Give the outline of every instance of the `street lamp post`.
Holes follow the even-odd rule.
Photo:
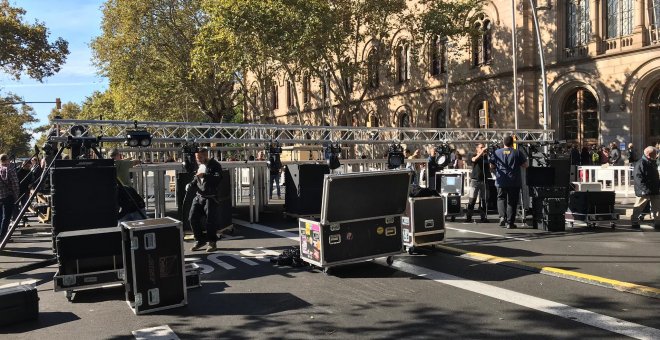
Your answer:
[[[544,54],[540,32],[538,19],[536,11],[536,5],[534,0],[529,0],[535,29],[536,33],[537,42],[540,61],[542,82],[543,102],[543,130],[547,130],[547,119],[548,105],[547,84],[547,80],[545,66],[545,61]],[[547,133],[544,137],[547,139]]]
[[[517,52],[516,29],[517,31],[516,22],[516,8],[515,4],[516,0],[511,0],[512,20],[512,48],[513,70],[513,95],[514,117],[515,127],[516,131],[519,127],[518,120],[518,97],[517,74]]]

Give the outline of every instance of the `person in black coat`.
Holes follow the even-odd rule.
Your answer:
[[[657,151],[654,147],[650,146],[644,149],[644,155],[634,166],[633,172],[635,195],[638,197],[633,209],[631,220],[633,228],[640,228],[639,219],[641,214],[649,203],[651,204],[651,215],[655,217],[655,228],[660,230],[660,176],[658,171],[657,158]]]
[[[631,165],[637,161],[638,159],[636,153],[634,149],[633,143],[629,143],[628,145],[627,154],[628,160]]]
[[[196,251],[202,249],[208,242],[207,252],[213,252],[217,250],[216,244],[217,240],[217,230],[221,220],[220,217],[221,211],[219,197],[220,184],[222,179],[222,168],[220,163],[214,159],[208,157],[208,150],[201,147],[195,155],[199,167],[193,181],[189,184],[195,189],[196,195],[193,200],[189,215],[190,224],[193,231],[196,242],[191,250]],[[206,233],[205,237],[203,232],[202,223],[204,216],[206,216],[206,223],[205,225]]]

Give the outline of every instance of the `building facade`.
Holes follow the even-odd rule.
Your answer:
[[[387,62],[377,64],[370,62],[376,44],[367,41],[362,45],[361,61],[367,70],[366,76],[337,83],[302,75],[293,80],[280,76],[267,95],[270,114],[254,120],[264,123],[290,124],[297,123],[294,95],[300,95],[302,124],[455,128],[479,128],[479,112],[487,106],[490,128],[514,128],[516,121],[514,106],[518,109],[517,123],[520,129],[543,129],[543,96],[538,48],[530,4],[526,1],[516,0],[513,10],[511,1],[493,0],[485,3],[481,11],[472,15],[471,23],[482,32],[481,36],[454,41],[432,36],[428,41],[411,43],[413,37],[404,30],[392,33],[391,54]],[[548,104],[547,127],[555,130],[555,138],[582,145],[632,142],[639,147],[660,143],[660,0],[538,0],[537,7],[547,78]],[[368,88],[358,112],[348,117],[336,114],[338,104],[325,84],[344,87],[356,93]],[[514,104],[512,33],[514,14],[516,23],[517,100]]]

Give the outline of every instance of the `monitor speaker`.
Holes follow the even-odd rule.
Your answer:
[[[323,180],[325,175],[331,173],[327,164],[291,164],[286,166],[285,175],[285,212],[294,215],[318,215],[321,211],[321,201],[323,189]]]

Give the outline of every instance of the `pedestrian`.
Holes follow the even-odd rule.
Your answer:
[[[571,146],[570,147],[570,164],[576,166],[581,165],[581,159],[580,152],[578,149],[577,145],[573,145]]]
[[[600,165],[600,151],[597,145],[592,145],[591,151],[590,152],[591,160],[591,164],[594,165]]]
[[[660,178],[657,163],[658,150],[651,145],[644,149],[644,154],[640,160],[635,164],[633,172],[635,195],[637,196],[637,200],[634,206],[631,218],[632,228],[640,229],[639,221],[641,213],[646,209],[647,204],[651,204],[651,216],[654,217],[655,223],[654,225],[655,229],[660,229]]]
[[[31,161],[27,160],[23,162],[21,168],[17,171],[17,175],[19,182],[19,198],[17,198],[19,206],[16,208],[18,212],[28,201],[30,194],[30,190],[33,185],[34,181],[34,174],[31,168]],[[23,218],[24,225],[26,222],[28,218],[24,217]]]
[[[278,154],[271,154],[269,158],[268,164],[270,175],[270,199],[272,199],[273,191],[273,185],[277,186],[276,187],[278,200],[281,199],[280,176],[281,178],[282,165]]]
[[[599,155],[600,165],[609,164],[610,150],[608,147],[602,146],[600,148]]]
[[[129,186],[131,185],[131,179],[130,170],[134,165],[139,164],[139,161],[134,160],[124,159],[123,156],[117,148],[112,148],[109,152],[109,157],[114,160],[114,162],[116,169],[116,174],[118,178],[122,185]]]
[[[582,148],[580,154],[580,165],[585,166],[591,165],[591,156],[589,152],[589,149],[585,146],[583,147]]]
[[[221,214],[219,196],[222,177],[222,166],[217,160],[208,157],[208,149],[204,148],[200,148],[195,154],[196,160],[199,165],[197,172],[193,180],[190,184],[194,189],[196,195],[192,203],[189,215],[189,219],[194,235],[196,242],[191,249],[193,251],[201,250],[208,242],[207,252],[213,252],[217,250],[217,230],[220,223],[220,218]],[[203,217],[206,217],[205,228],[202,228]],[[203,229],[206,229],[206,236],[204,236]]]
[[[7,154],[1,154],[0,157],[0,240],[4,239],[5,235],[8,231],[8,227],[10,223],[15,207],[15,202],[20,193],[19,186],[19,182],[16,171],[14,169],[10,169],[10,160]]]
[[[627,156],[629,164],[633,164],[634,163],[638,160],[634,147],[633,143],[629,143],[628,146],[627,152]]]
[[[623,165],[623,159],[621,158],[621,154],[617,144],[616,142],[612,142],[610,146],[611,149],[610,154],[609,164],[615,166],[619,166]]]
[[[510,136],[506,136],[503,141],[504,147],[496,150],[489,161],[491,170],[495,172],[496,178],[496,184],[498,195],[498,200],[497,202],[500,221],[499,225],[511,229],[515,229],[516,212],[519,199],[520,192],[522,185],[521,168],[528,168],[528,161],[525,155],[518,150],[513,148],[513,138]]]
[[[475,152],[470,159],[472,166],[472,170],[470,178],[469,200],[466,215],[466,222],[472,222],[472,214],[478,197],[479,198],[480,214],[482,223],[488,223],[487,214],[487,205],[485,181],[486,166],[488,155],[488,150],[483,143],[479,143],[476,147]]]

